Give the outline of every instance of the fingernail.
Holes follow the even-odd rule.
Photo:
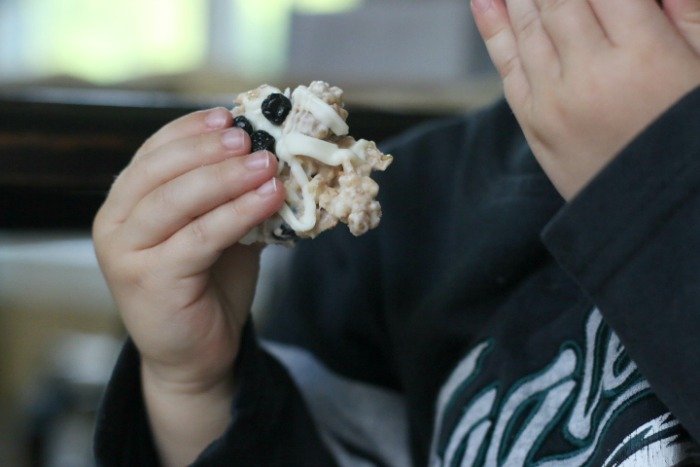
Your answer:
[[[251,170],[260,170],[269,167],[270,163],[270,154],[266,151],[260,151],[247,155],[244,163],[245,167]]]
[[[472,0],[472,5],[475,10],[479,12],[484,12],[491,8],[492,4],[492,0]]]
[[[230,114],[226,109],[221,108],[217,108],[211,110],[205,118],[205,123],[209,128],[216,129],[224,127],[228,121]]]
[[[239,149],[243,146],[244,142],[243,130],[236,128],[232,128],[227,130],[222,134],[221,141],[224,147],[231,149]]]
[[[272,178],[267,182],[259,187],[256,191],[259,195],[264,196],[269,196],[277,192],[278,190],[277,182],[276,178]]]

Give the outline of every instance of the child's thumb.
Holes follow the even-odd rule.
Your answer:
[[[664,9],[671,20],[695,52],[700,55],[700,0],[664,0]]]

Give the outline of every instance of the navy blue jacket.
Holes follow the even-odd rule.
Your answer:
[[[196,465],[622,465],[668,465],[698,461],[700,431],[700,92],[699,88],[681,100],[633,140],[574,200],[565,204],[535,161],[507,105],[502,102],[471,116],[423,125],[387,145],[396,161],[379,179],[384,216],[379,228],[357,239],[342,227],[296,246],[287,284],[266,324],[247,328],[236,371],[241,384],[228,430],[202,453]],[[95,450],[101,465],[154,465],[158,462],[141,400],[137,349],[127,342],[105,397],[98,421]]]

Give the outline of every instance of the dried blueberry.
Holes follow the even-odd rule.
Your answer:
[[[273,235],[276,239],[281,240],[297,240],[298,237],[295,231],[285,223],[283,223],[277,228],[273,231]]]
[[[272,93],[263,102],[261,106],[262,112],[267,119],[274,124],[279,125],[283,123],[292,108],[292,104],[288,98],[282,94],[278,93]]]
[[[233,126],[236,127],[243,129],[247,133],[252,136],[253,130],[254,132],[253,127],[250,121],[244,116],[238,116],[236,117],[235,117],[233,122]]]
[[[252,146],[252,150],[255,151],[266,150],[274,153],[276,143],[275,138],[264,130],[259,130],[252,133],[251,138]]]

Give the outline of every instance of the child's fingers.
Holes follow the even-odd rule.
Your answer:
[[[222,252],[236,243],[251,229],[262,222],[280,209],[285,199],[285,189],[279,180],[273,178],[256,189],[248,192],[234,200],[222,205],[187,224],[166,241],[151,251],[158,256],[165,268],[177,277],[187,277],[205,270],[212,266],[220,256]]]
[[[693,49],[697,55],[700,55],[700,0],[664,0],[664,9],[671,20],[688,43]]]
[[[226,128],[231,125],[233,118],[230,111],[222,107],[194,112],[183,116],[165,125],[145,141],[133,157],[138,158],[163,145],[171,141],[189,136],[220,129]]]
[[[515,107],[520,107],[527,99],[531,92],[530,86],[521,64],[517,45],[503,0],[472,0],[472,8],[476,24],[484,41],[489,54],[503,81],[505,94],[509,102]]]
[[[275,174],[277,165],[274,156],[265,150],[242,157],[234,157],[218,163],[197,168],[159,186],[140,201],[124,224],[120,228],[128,250],[140,250],[152,247],[164,241],[188,223],[221,205],[261,185]]]
[[[552,79],[558,75],[560,71],[559,59],[556,51],[542,24],[539,11],[533,0],[506,0],[507,10],[516,40],[523,68],[534,91],[539,87],[549,87]]]
[[[571,63],[599,52],[602,47],[609,44],[602,27],[598,21],[593,10],[587,0],[536,0],[541,16],[541,20],[544,27],[559,55],[563,67],[567,67]]]
[[[250,140],[245,131],[238,128],[229,128],[224,130],[190,136],[169,142],[133,161],[116,180],[103,207],[104,215],[117,225],[125,220],[139,201],[157,187],[197,167],[219,162],[229,157],[247,154],[250,149]]]
[[[646,33],[646,39],[645,44],[660,39],[659,34],[666,29],[666,21],[655,0],[588,0],[592,7],[609,40],[616,45],[627,43],[639,44],[642,36]]]

